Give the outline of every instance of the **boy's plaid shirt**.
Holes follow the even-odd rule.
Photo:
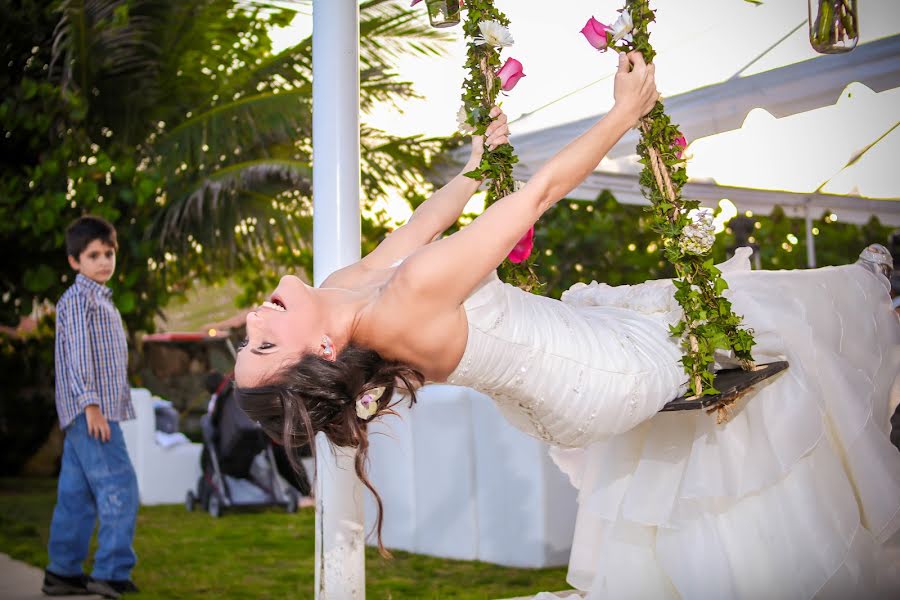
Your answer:
[[[55,366],[56,370],[56,406],[61,428],[66,428],[89,404],[97,404],[106,418],[111,421],[121,421],[135,418],[127,375],[128,353],[126,337],[120,314],[112,302],[112,290],[78,273],[74,284],[63,294],[56,306]]]

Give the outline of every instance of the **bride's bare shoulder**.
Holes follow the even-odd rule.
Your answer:
[[[392,278],[394,269],[390,267],[382,267],[376,268],[362,261],[358,261],[334,272],[323,281],[320,287],[330,287],[360,290],[370,288],[379,288]]]
[[[367,270],[360,262],[357,262],[332,272],[318,287],[329,287],[336,288],[353,289],[358,287],[360,282],[366,278]]]
[[[402,361],[412,365],[424,373],[426,377],[433,378],[435,373],[450,372],[455,364],[447,368],[446,362],[452,362],[452,357],[458,346],[460,353],[465,344],[466,330],[465,314],[461,306],[451,309],[444,303],[430,301],[418,293],[415,283],[406,279],[406,275],[398,269],[397,273],[389,280],[361,317],[358,330],[360,341],[365,345],[376,350],[386,358]]]
[[[413,367],[419,371],[430,381],[444,381],[457,365],[464,351],[467,338],[467,331],[464,314],[443,314],[431,319],[422,320],[414,316],[394,314],[388,323],[382,323],[383,329],[382,336],[370,346],[385,358],[400,361]]]

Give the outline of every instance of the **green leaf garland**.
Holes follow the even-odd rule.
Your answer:
[[[751,330],[742,327],[741,318],[733,312],[731,303],[721,295],[729,287],[710,257],[711,243],[696,243],[697,231],[705,227],[691,211],[699,208],[699,201],[682,199],[681,190],[687,179],[685,163],[680,156],[683,140],[680,131],[665,112],[663,104],[660,100],[638,124],[642,136],[636,150],[644,167],[640,175],[640,184],[651,204],[648,210],[651,214],[650,225],[661,237],[666,258],[674,265],[677,277],[674,281],[676,289],[675,297],[684,312],[682,319],[670,329],[671,334],[682,338],[682,363],[694,395],[715,395],[713,366],[715,350],[731,350],[746,370],[754,366],[751,349],[755,344]],[[655,20],[655,12],[649,8],[649,0],[626,0],[624,11],[628,11],[634,27],[629,35],[614,42],[612,30],[607,33],[608,45],[621,52],[640,51],[649,64],[656,55],[649,41],[648,25]]]
[[[489,114],[492,107],[496,104],[501,88],[501,80],[496,75],[501,66],[500,49],[487,44],[476,45],[476,36],[480,36],[479,22],[494,21],[508,28],[509,20],[504,13],[495,8],[492,0],[464,0],[467,13],[463,26],[465,36],[468,40],[466,66],[468,73],[463,85],[462,101],[466,116],[466,123],[474,128],[474,134],[483,135],[491,120]],[[465,174],[475,179],[487,179],[485,207],[514,192],[516,184],[513,175],[513,166],[519,161],[512,144],[505,144],[492,150],[486,148],[478,168]],[[528,291],[535,291],[541,287],[533,268],[534,252],[530,257],[519,263],[505,261],[499,268],[501,279]]]

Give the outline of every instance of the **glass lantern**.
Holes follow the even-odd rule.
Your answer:
[[[809,30],[810,42],[814,50],[820,53],[829,54],[848,52],[856,46],[859,38],[857,0],[808,0],[809,12]]]
[[[431,26],[438,28],[450,27],[460,23],[460,4],[459,0],[426,0],[428,14]]]

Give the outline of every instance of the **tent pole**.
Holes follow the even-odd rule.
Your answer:
[[[805,221],[806,239],[807,261],[807,268],[816,268],[815,243],[814,235],[812,231],[813,227],[811,212],[809,204],[805,205]]]
[[[313,5],[313,199],[314,283],[318,287],[329,274],[360,259],[360,206],[359,61],[359,9],[357,0],[314,0]],[[335,599],[357,600],[365,597],[364,520],[362,487],[354,471],[355,452],[351,449],[332,447],[323,434],[317,435],[315,596],[316,600]]]

